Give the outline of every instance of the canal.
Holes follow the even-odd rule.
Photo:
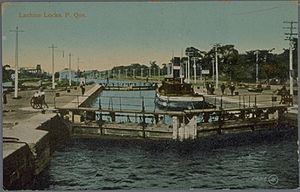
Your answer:
[[[58,190],[85,190],[114,189],[186,189],[207,188],[211,189],[234,188],[242,189],[249,188],[296,188],[299,184],[298,168],[297,139],[296,133],[288,133],[284,136],[273,135],[255,136],[243,135],[237,138],[215,139],[183,143],[172,141],[156,141],[137,139],[133,140],[127,139],[72,139],[55,151],[49,166],[43,173],[36,187],[37,189]],[[131,102],[138,97],[149,98],[145,100],[146,109],[154,110],[154,103],[150,98],[154,98],[154,91],[132,91],[128,92],[116,91],[103,91],[101,100],[103,107],[108,107],[110,95],[117,99],[113,101],[116,108],[119,104],[119,97],[124,97],[121,102],[130,107],[140,107],[139,101]],[[98,99],[96,99],[92,106],[99,106]]]

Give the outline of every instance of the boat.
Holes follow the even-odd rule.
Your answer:
[[[160,109],[169,110],[174,110],[178,111],[179,110],[204,109],[211,108],[215,108],[215,106],[205,101],[205,97],[202,95],[195,92],[194,91],[191,84],[187,83],[185,83],[182,79],[178,78],[172,78],[166,78],[162,81],[162,85],[160,86],[156,89],[155,102],[156,106]]]

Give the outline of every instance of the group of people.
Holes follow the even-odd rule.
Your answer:
[[[276,92],[281,96],[280,104],[285,104],[289,102],[289,93],[287,89],[286,90],[286,86],[284,86],[280,89],[275,91]]]
[[[43,105],[47,107],[48,108],[49,108],[46,102],[45,95],[45,93],[43,87],[40,87],[39,90],[34,93],[33,97],[37,99],[39,99],[37,100],[41,103],[42,107]],[[82,81],[80,84],[81,91],[82,95],[83,96],[85,92],[85,83]],[[5,99],[3,99],[5,103],[7,103],[6,96],[5,94]]]
[[[235,87],[235,86],[232,82],[228,87],[230,91],[232,97],[234,95]],[[222,83],[221,88],[222,95],[226,94],[225,93],[226,87],[224,83]]]
[[[213,95],[215,90],[214,85],[213,83],[206,83],[206,87],[207,93]],[[232,83],[228,86],[232,96],[234,95],[235,87],[236,86]],[[222,95],[226,94],[225,93],[226,87],[224,83],[223,82],[220,88],[221,88]]]
[[[34,93],[34,97],[40,101],[41,105],[45,105],[48,109],[49,108],[45,100],[45,93],[43,87],[40,87],[39,90]]]

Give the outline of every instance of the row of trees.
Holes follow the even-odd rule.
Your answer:
[[[218,59],[219,73],[221,78],[225,80],[246,81],[250,82],[255,81],[256,73],[256,63],[258,59],[259,72],[259,79],[264,80],[269,80],[275,78],[284,81],[288,78],[289,68],[289,49],[284,49],[282,53],[278,54],[272,53],[273,49],[268,50],[268,49],[245,51],[247,52],[242,54],[232,45],[223,45],[217,47],[218,53]],[[196,66],[202,66],[198,68],[213,70],[212,65],[215,61],[215,56],[216,52],[214,48],[206,52],[193,47],[186,48],[186,55],[190,56],[191,58],[195,57],[199,59],[196,60]],[[293,40],[294,45],[293,54],[293,62],[294,76],[298,76],[297,72],[298,64],[298,57],[297,53],[298,47],[297,40],[295,37]],[[191,60],[191,68],[194,63],[192,58]],[[257,57],[256,53],[258,50],[258,58]]]
[[[144,64],[137,64],[139,63],[132,64],[128,66],[117,66],[112,68],[113,73],[116,77],[118,75],[119,71],[122,76],[126,76],[126,72],[128,77],[139,76],[143,75],[143,77],[157,76],[162,75],[166,75],[167,73],[167,68],[166,64],[162,64],[162,67],[159,67],[156,61],[151,61],[150,64],[150,66],[148,66]]]
[[[283,49],[283,52],[278,54],[271,52],[275,49],[250,50],[240,54],[234,45],[219,45],[217,49],[218,51],[218,62],[220,79],[226,80],[237,81],[255,82],[256,76],[256,67],[257,57],[256,52],[258,51],[259,80],[266,80],[277,79],[283,82],[288,78],[289,68],[289,49]],[[185,66],[188,61],[188,57],[190,60],[191,73],[193,76],[193,66],[195,61],[197,73],[199,76],[201,68],[202,69],[210,70],[210,77],[212,76],[213,66],[212,64],[215,63],[216,48],[214,47],[207,51],[201,50],[194,47],[189,47],[185,49],[186,57],[181,58],[181,63]],[[167,75],[167,64],[163,63],[161,67],[154,61],[147,66],[146,64],[132,64],[128,66],[120,66],[112,68],[112,70],[116,76],[120,69],[121,75],[125,75],[127,70],[127,76],[140,76],[142,73],[144,77],[151,76],[158,76],[159,71],[161,75]],[[294,38],[293,63],[294,75],[297,76],[297,63],[298,59],[297,50],[298,49],[297,38]],[[183,67],[184,71],[185,67]]]

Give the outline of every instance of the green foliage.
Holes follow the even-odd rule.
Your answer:
[[[2,81],[5,82],[12,81],[11,76],[13,73],[14,75],[14,70],[10,69],[10,66],[8,65],[4,65],[2,68],[2,76],[3,74]]]

